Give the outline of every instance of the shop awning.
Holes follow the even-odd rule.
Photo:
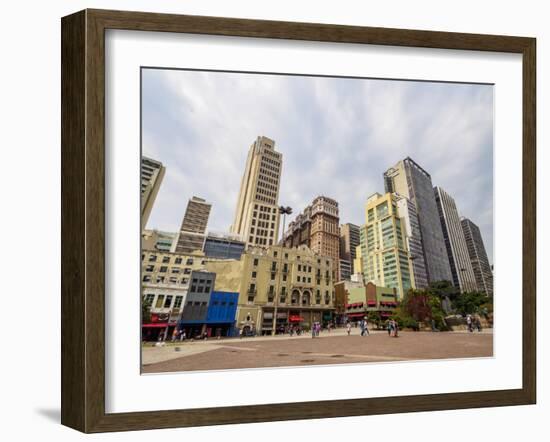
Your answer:
[[[300,316],[295,315],[291,315],[289,318],[289,321],[292,322],[300,322],[304,320],[304,318]]]
[[[366,316],[364,312],[360,312],[358,313],[348,313],[347,316],[350,317],[364,317]]]
[[[142,328],[166,328],[168,325],[168,323],[150,323],[146,324],[142,324]]]

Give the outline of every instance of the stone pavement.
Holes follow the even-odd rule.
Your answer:
[[[208,370],[315,365],[436,359],[491,357],[493,353],[493,340],[492,329],[485,330],[481,333],[455,332],[446,333],[418,332],[401,332],[398,338],[389,337],[386,331],[371,331],[371,336],[361,337],[358,329],[354,328],[348,337],[344,329],[334,330],[330,333],[322,332],[321,337],[313,339],[310,334],[291,337],[285,335],[248,338],[238,338],[177,343],[169,343],[159,348],[147,343],[142,349],[143,373]]]

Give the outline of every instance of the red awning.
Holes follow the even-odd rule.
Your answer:
[[[304,320],[304,318],[300,316],[291,315],[289,318],[289,321],[292,322],[300,322]]]
[[[350,313],[346,315],[349,317],[364,317],[366,316],[364,312],[360,312],[358,313]]]
[[[142,327],[145,328],[166,328],[168,325],[168,323],[149,323],[147,324],[142,324]]]

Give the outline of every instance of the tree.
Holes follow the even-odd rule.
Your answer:
[[[482,306],[486,304],[488,300],[487,296],[483,293],[479,292],[468,292],[456,297],[453,301],[453,308],[459,313],[464,316],[470,314],[474,314],[481,313],[485,315],[488,314],[482,310]],[[491,304],[491,311],[492,309],[492,302]]]

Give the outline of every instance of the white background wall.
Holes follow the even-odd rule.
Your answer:
[[[542,196],[549,183],[541,170],[550,168],[548,151],[541,149],[549,144],[550,90],[550,41],[549,14],[543,1],[478,1],[464,0],[452,2],[422,0],[366,1],[273,1],[269,2],[238,0],[139,1],[89,0],[35,2],[20,0],[3,3],[1,31],[2,64],[0,87],[2,173],[2,234],[1,273],[4,283],[1,295],[9,300],[1,314],[2,340],[0,371],[2,422],[0,433],[5,440],[42,439],[63,441],[84,439],[83,435],[59,425],[60,389],[60,43],[60,17],[86,7],[360,25],[532,36],[538,39],[538,85],[539,275],[548,265],[549,234],[542,228],[548,221],[548,210]],[[539,277],[538,298],[539,405],[532,406],[289,422],[101,435],[92,436],[97,440],[147,440],[151,438],[201,440],[309,440],[434,440],[461,441],[473,436],[477,440],[522,440],[528,435],[545,441],[550,409],[547,377],[550,353],[546,345],[550,333],[540,312],[550,309],[544,295],[550,290],[548,282]]]

